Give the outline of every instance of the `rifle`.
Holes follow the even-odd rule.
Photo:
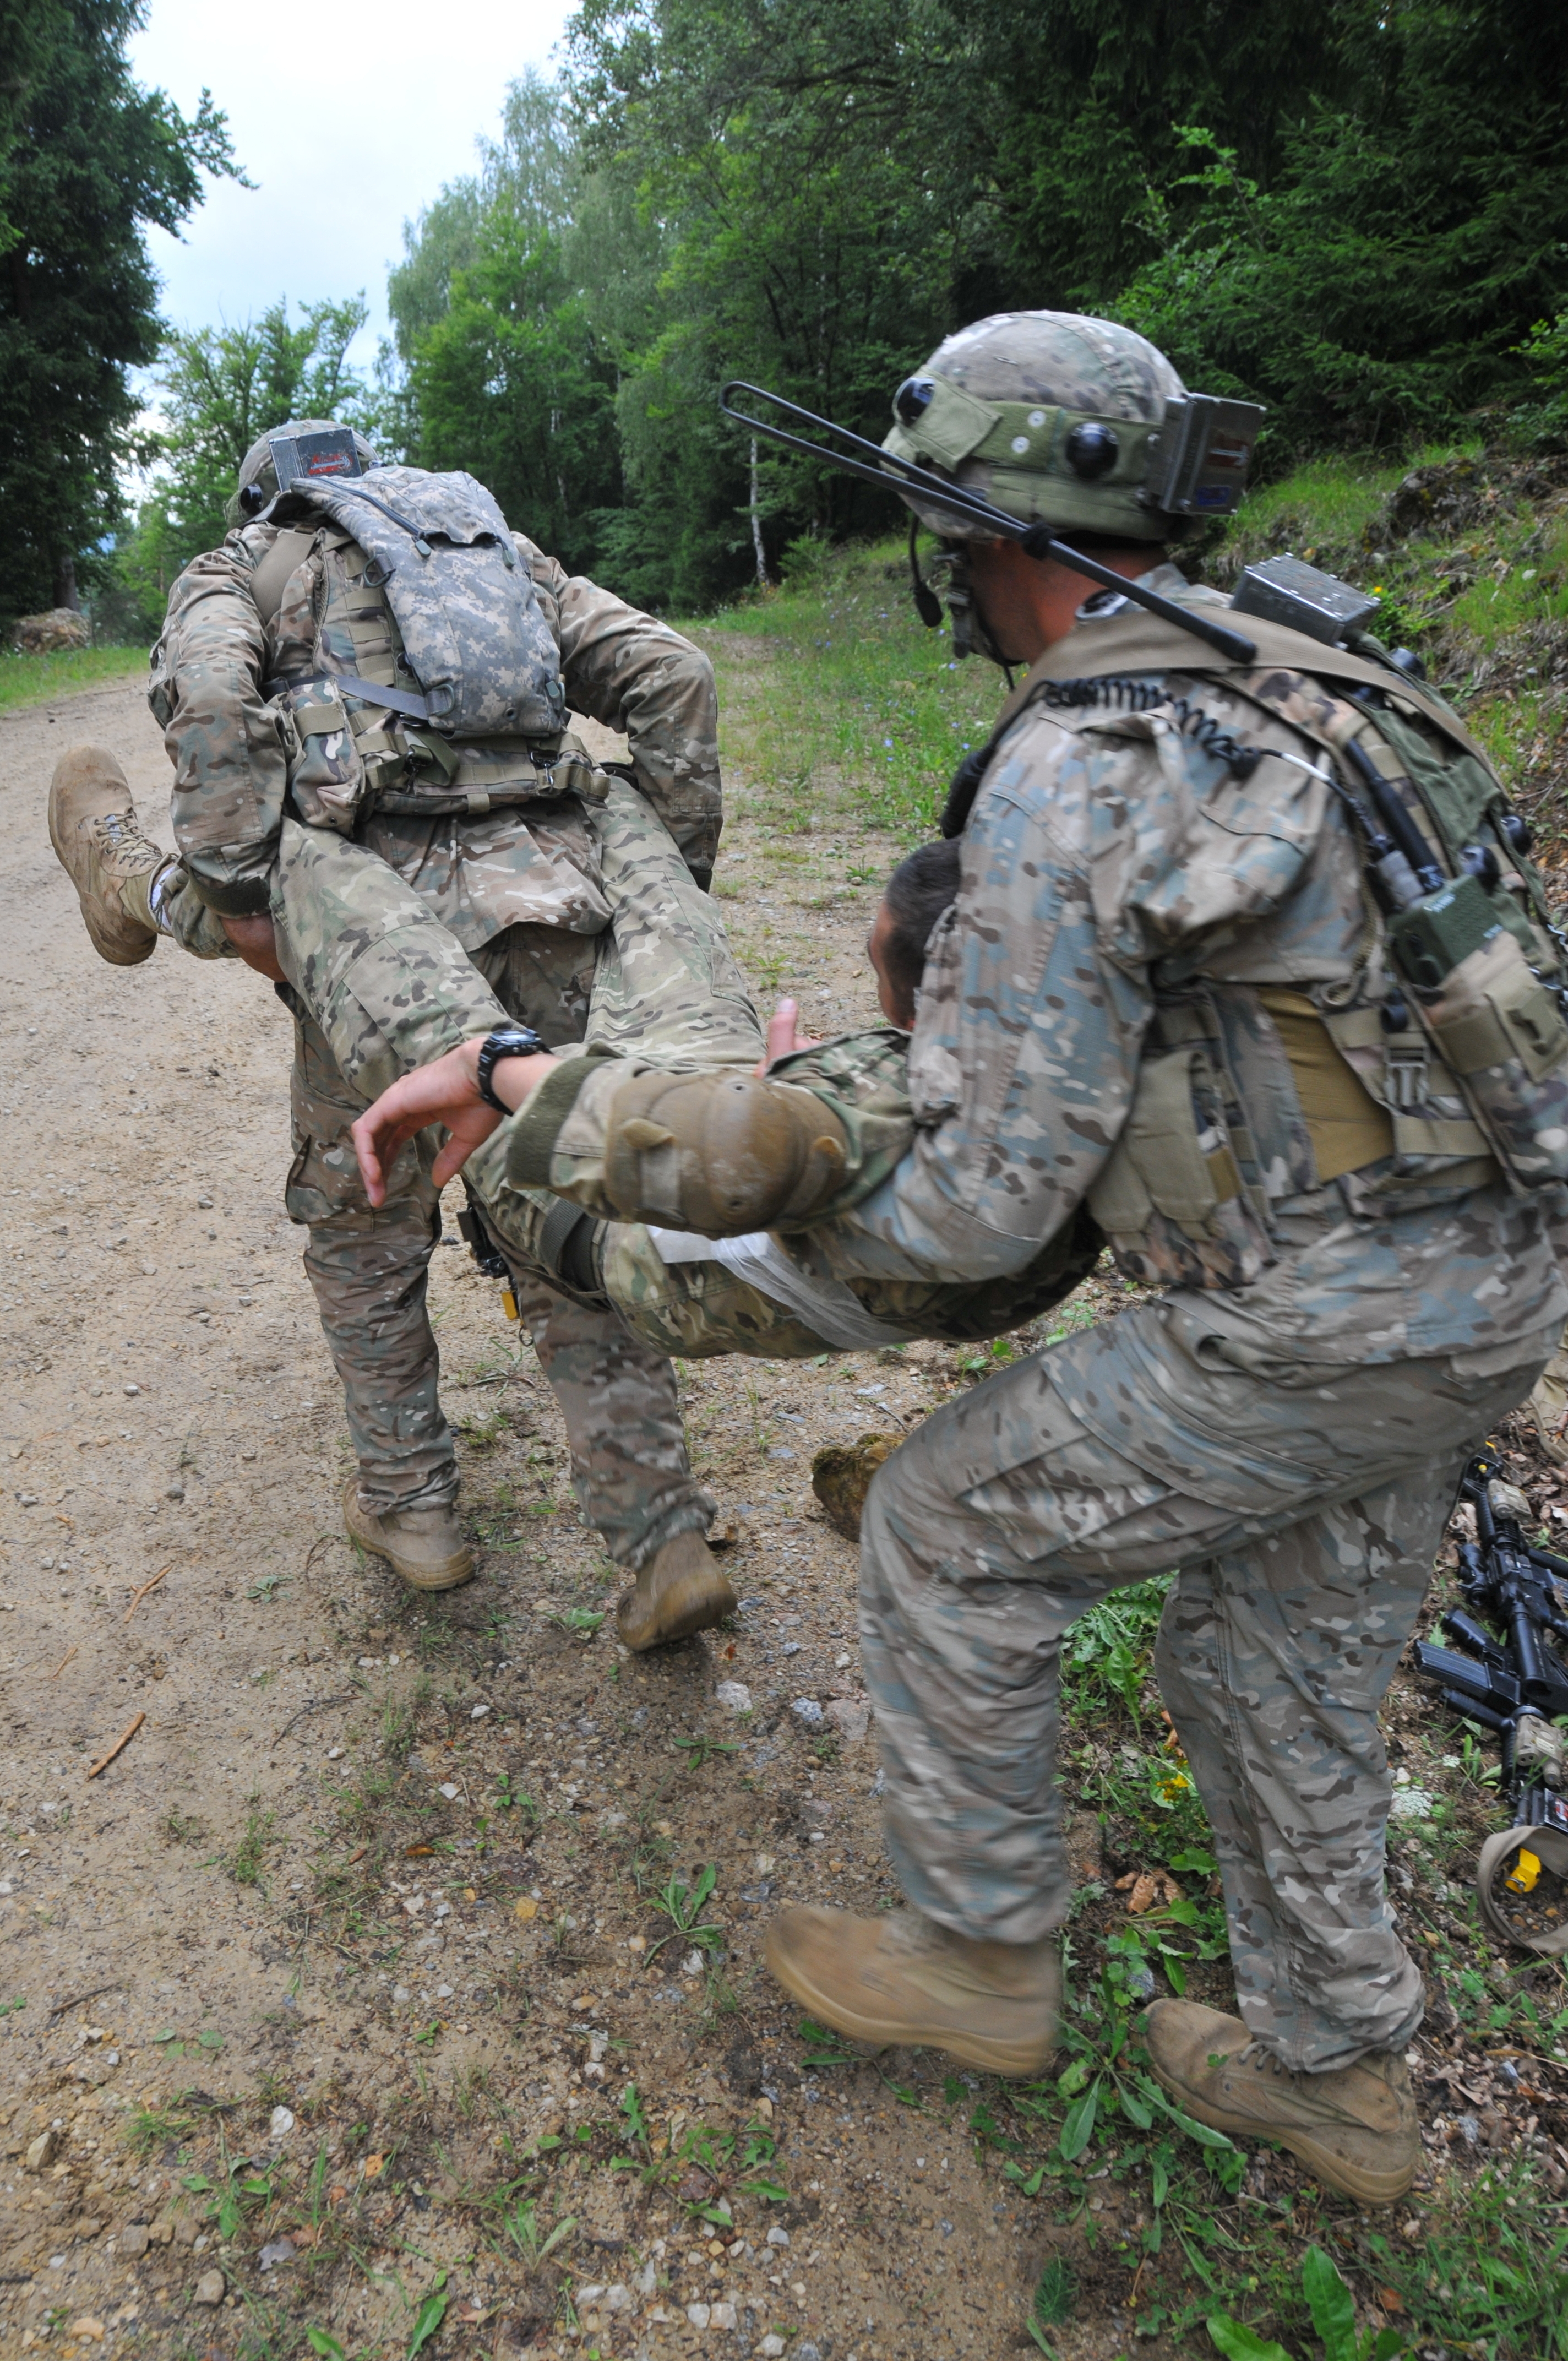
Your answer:
[[[1527,1544],[1522,1527],[1530,1507],[1521,1493],[1501,1478],[1499,1460],[1484,1451],[1469,1461],[1459,1492],[1475,1513],[1476,1541],[1460,1545],[1460,1584],[1467,1607],[1443,1614],[1440,1627],[1454,1649],[1420,1642],[1415,1652],[1421,1675],[1440,1684],[1446,1706],[1501,1738],[1502,1786],[1517,1827],[1546,1827],[1568,1834],[1568,1798],[1553,1783],[1564,1779],[1564,1749],[1551,1724],[1554,1716],[1568,1715],[1568,1669],[1552,1642],[1568,1640],[1568,1608],[1556,1585],[1568,1577],[1568,1560]]]

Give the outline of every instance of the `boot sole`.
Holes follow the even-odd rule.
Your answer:
[[[1054,2036],[1042,2045],[1003,2040],[938,2026],[924,2026],[916,2023],[891,2026],[862,2015],[815,1986],[795,1962],[779,1955],[771,1928],[764,1948],[765,1961],[772,1975],[818,2020],[866,2047],[871,2055],[895,2046],[933,2047],[964,2063],[1008,2080],[1033,2080],[1048,2070],[1058,2048]]]
[[[357,1502],[351,1484],[344,1501],[345,1526],[350,1539],[367,1552],[383,1559],[406,1586],[417,1591],[438,1592],[460,1587],[473,1577],[476,1568],[472,1554],[466,1550],[444,1562],[438,1568],[411,1567],[409,1562],[399,1557],[381,1537],[357,1521]]]
[[[78,894],[79,906],[83,923],[95,951],[107,963],[126,968],[145,962],[157,948],[157,931],[148,931],[143,943],[140,930],[126,919],[126,936],[106,932],[95,919],[94,911],[77,882],[58,820],[55,796],[51,788],[48,818],[51,846]]]
[[[1305,2129],[1244,2119],[1201,2103],[1151,2061],[1152,2069],[1163,2090],[1189,2114],[1207,2126],[1231,2136],[1272,2141],[1295,2154],[1326,2187],[1363,2204],[1379,2206],[1395,2203],[1409,2191],[1420,2166],[1415,2160],[1398,2173],[1361,2173],[1328,2150]]]
[[[736,1595],[726,1583],[718,1593],[710,1590],[669,1619],[662,1620],[656,1631],[650,1636],[635,1640],[628,1636],[618,1611],[616,1631],[621,1644],[632,1653],[647,1653],[660,1646],[673,1644],[719,1624],[737,1606]]]

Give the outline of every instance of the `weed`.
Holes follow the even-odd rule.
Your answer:
[[[1118,1697],[1135,1723],[1141,1721],[1141,1691],[1151,1665],[1153,1644],[1171,1576],[1156,1576],[1114,1592],[1088,1609],[1070,1628],[1063,1642],[1064,1703],[1069,1712],[1081,1717],[1103,1702],[1106,1692]]]
[[[291,1587],[291,1577],[277,1573],[265,1575],[247,1589],[247,1598],[269,1604],[273,1603],[280,1588]]]
[[[243,1886],[257,1886],[260,1884],[265,1850],[271,1839],[274,1817],[273,1813],[252,1810],[248,1817],[245,1833],[228,1861],[229,1872],[235,1882]]]
[[[742,1751],[739,1743],[718,1741],[703,1735],[674,1739],[670,1751],[681,1751],[686,1752],[688,1768],[694,1771],[701,1769],[713,1757],[737,1753]]]
[[[503,2215],[504,2231],[528,2269],[534,2269],[568,2237],[576,2225],[577,2216],[560,2217],[547,2233],[543,2231],[538,2220],[536,2198],[522,2199],[511,2211]]]
[[[189,2094],[182,2094],[158,2105],[139,2102],[131,2112],[125,2127],[126,2142],[137,2158],[145,2161],[159,2149],[190,2139],[197,2128],[196,2119],[187,2103]]]
[[[591,1641],[606,1620],[606,1614],[578,1608],[568,1608],[559,1610],[553,1609],[547,1611],[544,1620],[586,1641]]]
[[[170,1806],[159,1823],[159,1830],[167,1843],[198,1844],[205,1839],[206,1825],[198,1817],[183,1815],[178,1806]]]
[[[709,1864],[699,1872],[695,1888],[689,1889],[680,1878],[673,1875],[664,1889],[654,1897],[654,1907],[672,1921],[673,1935],[660,1938],[649,1948],[645,1957],[650,1962],[666,1944],[678,1938],[703,1955],[719,1950],[723,1938],[720,1928],[702,1919],[702,1912],[717,1883],[717,1871]]]

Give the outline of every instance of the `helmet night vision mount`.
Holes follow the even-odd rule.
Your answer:
[[[301,480],[357,477],[364,472],[353,433],[346,428],[332,428],[291,434],[282,430],[267,437],[276,478],[276,492],[255,481],[243,486],[237,497],[240,512],[250,519],[258,516],[273,499]]]
[[[1249,667],[1256,660],[1256,644],[1241,632],[1131,580],[1058,538],[1047,522],[1026,522],[933,471],[749,381],[735,379],[724,384],[718,400],[722,412],[751,433],[883,489],[918,496],[916,505],[952,518],[951,537],[962,540],[965,522],[987,538],[1015,541],[1032,559],[1055,561],[1202,640],[1232,662]],[[1147,460],[1140,500],[1151,510],[1176,518],[1229,513],[1240,500],[1262,410],[1256,405],[1190,394],[1170,404],[1158,430],[1147,433]],[[1120,448],[1113,424],[1087,420],[1072,429],[1068,440],[1068,463],[1083,480],[1091,481],[1116,465]],[[901,385],[894,407],[902,425],[921,421],[945,379],[918,377]],[[736,395],[751,398],[849,447],[833,449],[733,405]]]

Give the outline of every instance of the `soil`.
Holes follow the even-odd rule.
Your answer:
[[[167,757],[134,683],[0,719],[8,1175],[0,1321],[6,1481],[0,1541],[0,2347],[163,2354],[295,2351],[306,2323],[358,2354],[403,2353],[433,2293],[446,2351],[756,2352],[775,2329],[799,2356],[992,2354],[1014,2340],[1047,2241],[1037,2214],[912,2104],[941,2078],[933,2056],[812,2074],[760,1950],[777,1903],[889,1896],[857,1664],[853,1546],[828,1526],[808,1487],[815,1448],[910,1424],[962,1379],[946,1349],[784,1365],[717,1359],[683,1373],[695,1463],[718,1497],[742,1609],[734,1629],[640,1661],[568,1618],[610,1608],[620,1583],[572,1502],[553,1398],[453,1231],[435,1257],[433,1301],[481,1573],[465,1591],[422,1603],[345,1540],[338,1503],[350,1462],[335,1386],[282,1201],[291,1023],[262,981],[236,962],[195,965],[167,945],[133,971],[97,960],[46,837],[45,795],[59,753],[90,737],[118,752],[148,826],[167,839]],[[755,817],[726,838],[726,909],[741,952],[787,961],[818,1030],[872,1016],[862,954],[871,894],[765,866]],[[713,1865],[717,1972],[655,1907],[658,1891]],[[603,2165],[718,2135],[674,2189]],[[582,2335],[556,2340],[557,2287],[576,2284]],[[577,2224],[540,2269],[528,2255],[561,2216]],[[631,2083],[654,2146],[637,2147],[620,2099]],[[595,2284],[630,2290],[630,2311],[596,2312]],[[715,1701],[721,1679],[750,1687],[749,1717]],[[825,1709],[816,1734],[790,1709],[799,1697]],[[751,2125],[751,2169],[723,2147]],[[728,2204],[733,2229],[689,2212]]]

